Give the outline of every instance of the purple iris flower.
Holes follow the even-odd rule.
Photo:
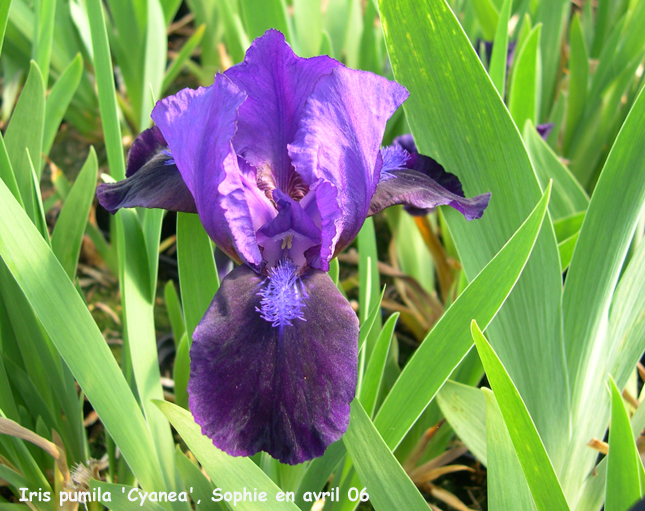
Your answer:
[[[239,265],[226,276],[193,336],[188,403],[197,423],[216,446],[230,454],[248,456],[262,450],[285,463],[299,463],[322,455],[328,445],[340,438],[348,426],[350,403],[355,396],[359,324],[355,313],[327,274],[330,260],[352,242],[366,218],[393,204],[408,204],[422,209],[448,203],[470,219],[480,218],[489,201],[490,193],[466,200],[454,175],[448,188],[408,165],[416,157],[399,145],[383,149],[379,148],[387,120],[409,95],[405,87],[368,72],[352,70],[326,56],[305,59],[295,56],[281,33],[271,30],[253,42],[243,62],[216,76],[212,87],[184,90],[157,103],[151,115],[157,125],[139,135],[128,156],[127,178],[119,183],[101,185],[97,192],[100,203],[113,214],[118,208],[139,206],[197,213],[212,240]]]

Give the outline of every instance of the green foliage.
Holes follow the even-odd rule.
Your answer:
[[[92,481],[91,486],[113,491],[109,509],[142,508],[125,496],[132,488],[178,492],[189,489],[197,511],[229,509],[209,499],[215,486],[232,492],[251,487],[268,493],[267,502],[239,503],[235,509],[312,509],[304,493],[339,487],[341,500],[325,503],[325,511],[353,511],[361,502],[348,499],[349,488],[365,489],[375,510],[428,508],[447,486],[463,497],[459,485],[412,483],[409,473],[448,457],[457,439],[487,468],[487,508],[493,510],[526,510],[625,511],[642,495],[645,475],[634,440],[645,427],[645,406],[634,406],[639,387],[635,368],[645,349],[645,156],[645,77],[645,1],[487,0],[255,0],[13,0],[0,2],[0,69],[3,131],[0,150],[0,414],[49,440],[55,431],[69,467],[99,453],[108,455],[107,481]],[[353,252],[330,263],[330,276],[352,303],[360,319],[359,381],[347,433],[318,459],[291,468],[265,455],[234,459],[215,448],[189,415],[187,390],[192,334],[220,286],[214,248],[197,215],[178,213],[176,225],[177,274],[164,272],[163,300],[158,297],[159,244],[164,213],[156,210],[122,210],[110,222],[109,234],[93,203],[99,168],[105,181],[125,178],[125,148],[149,125],[153,102],[182,87],[211,84],[215,73],[242,60],[251,42],[270,28],[279,29],[300,56],[330,55],[348,65],[395,79],[410,91],[410,98],[389,123],[384,143],[412,130],[419,149],[459,177],[467,197],[492,191],[491,202],[482,219],[469,223],[450,207],[414,219],[400,206],[364,223]],[[21,487],[61,490],[63,479],[48,454],[23,439],[0,434],[0,477],[16,497]],[[157,341],[173,330],[175,358],[161,370]],[[609,454],[600,461],[588,440],[605,438],[609,422]],[[91,150],[74,183],[65,177],[81,166],[73,140]],[[89,310],[111,311],[111,327],[100,329]],[[145,503],[151,509],[191,509],[190,503]],[[552,121],[554,129],[544,141],[534,126]],[[87,400],[100,419],[86,430]],[[296,503],[277,503],[279,491],[294,491]],[[6,499],[3,490],[0,509],[28,509]],[[485,371],[492,390],[476,388]],[[53,511],[53,503],[33,503],[34,509]],[[512,66],[506,67],[510,45],[516,44]],[[175,248],[164,243],[164,262]],[[481,41],[494,42],[490,56]],[[161,401],[171,393],[176,405]]]

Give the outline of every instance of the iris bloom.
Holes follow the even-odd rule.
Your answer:
[[[156,126],[139,135],[128,156],[127,180],[101,185],[97,192],[100,203],[113,213],[120,208],[138,206],[196,213],[213,241],[239,265],[224,280],[193,336],[188,402],[196,421],[219,448],[234,456],[250,456],[261,450],[286,463],[294,464],[317,457],[346,431],[357,379],[357,346],[359,327],[356,315],[327,273],[330,260],[352,242],[367,217],[397,203],[423,208],[446,204],[461,211],[467,219],[479,218],[488,204],[489,193],[467,200],[459,187],[442,186],[442,180],[415,169],[410,154],[399,145],[380,149],[386,122],[409,95],[403,86],[371,73],[353,70],[326,56],[305,59],[296,57],[280,32],[270,31],[253,42],[243,62],[216,76],[212,87],[185,90],[159,101],[151,114]]]

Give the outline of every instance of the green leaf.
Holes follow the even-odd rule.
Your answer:
[[[481,332],[475,320],[471,323],[472,335],[490,383],[493,389],[509,434],[512,441],[538,511],[567,511],[569,508],[556,474],[537,430],[521,397],[497,355]]]
[[[250,40],[252,40],[264,34],[269,29],[273,28],[282,32],[289,43],[293,43],[293,40],[288,20],[287,7],[284,0],[242,0],[241,3],[242,12],[244,16],[245,26]]]
[[[371,217],[366,219],[357,237],[357,242],[359,254],[359,315],[362,325],[366,322],[376,304],[380,304],[379,296],[381,296],[378,266],[378,256],[376,244],[376,236],[373,219]],[[374,318],[374,329],[370,325],[371,330],[367,338],[366,352],[367,360],[370,357],[379,334],[381,327],[381,316],[377,313]]]
[[[322,31],[323,25],[321,0],[293,0],[293,16],[295,32],[297,42],[298,54],[303,57],[312,57],[318,54],[322,40]]]
[[[371,417],[374,412],[385,366],[393,336],[394,329],[400,313],[394,313],[386,322],[381,331],[371,356],[362,381],[360,392],[360,400],[367,414]]]
[[[18,185],[11,162],[8,155],[3,136],[0,132],[0,180],[4,181],[4,182],[20,205],[24,208],[24,206]]]
[[[185,332],[185,324],[178,295],[173,281],[169,280],[164,287],[164,297],[173,335],[173,339],[176,347],[178,347],[181,338]]]
[[[487,496],[489,509],[501,511],[529,510],[533,508],[533,503],[530,490],[507,428],[493,392],[486,388],[482,388],[485,405],[485,438],[488,456],[487,473]],[[481,396],[482,392],[477,391]]]
[[[140,401],[156,448],[154,452],[159,457],[168,488],[175,490],[174,443],[168,422],[151,400],[163,399],[163,390],[161,385],[154,320],[154,287],[157,281],[151,282],[148,253],[141,223],[134,209],[122,209],[116,214],[117,226],[117,245],[122,272],[120,279],[128,349]]]
[[[32,189],[32,173],[26,149],[32,155],[37,156],[41,154],[45,108],[45,89],[41,74],[36,63],[31,61],[29,74],[5,134],[5,141],[7,153],[10,159],[21,196],[27,213],[31,219],[35,220],[35,206]]]
[[[469,329],[470,319],[474,315],[486,326],[492,321],[516,283],[533,248],[545,215],[550,188],[544,195],[531,214],[504,247],[462,293],[437,323],[408,362],[384,402],[375,420],[375,424],[390,448],[394,449],[400,442],[472,346],[472,340]]]
[[[624,272],[618,284],[612,300],[609,318],[610,360],[608,366],[608,372],[615,376],[616,385],[623,389],[645,349],[645,244],[641,241],[636,252]]]
[[[206,25],[202,23],[195,31],[187,41],[183,45],[179,53],[169,66],[165,74],[160,90],[160,94],[163,94],[177,77],[178,76],[187,60],[189,60],[193,53],[202,41],[206,27]]]
[[[591,57],[596,58],[599,56],[604,45],[605,38],[610,28],[611,12],[614,2],[611,0],[599,0],[597,5],[595,30],[594,34],[593,43],[591,50]]]
[[[150,113],[156,100],[160,99],[166,63],[167,47],[166,25],[162,8],[159,0],[146,0],[147,14],[145,48],[145,53],[143,61],[142,101],[139,116],[139,129],[143,132],[151,123]]]
[[[352,459],[355,468],[362,483],[366,486],[370,501],[376,511],[388,511],[396,509],[427,511],[428,505],[377,431],[359,402],[354,400],[351,407],[350,424],[343,438],[344,443]]]
[[[128,486],[109,483],[92,479],[90,482],[91,491],[97,495],[100,488],[102,497],[109,493],[110,497],[109,503],[104,499],[98,500],[109,509],[116,511],[134,511],[141,510],[143,505],[148,511],[164,511],[163,507],[156,503],[151,501],[146,497],[145,503],[141,502],[143,491],[135,487]],[[169,490],[158,490],[167,492]],[[129,498],[136,499],[133,501]]]
[[[489,41],[494,40],[499,18],[499,13],[494,3],[490,0],[472,0],[472,4],[482,31],[483,38]]]
[[[235,10],[237,5],[227,0],[217,0],[217,14],[221,17],[224,29],[224,33],[226,44],[226,48],[230,55],[234,63],[242,62],[244,54],[250,43],[247,35],[244,31],[239,16]]]
[[[186,213],[177,213],[177,253],[180,287],[189,346],[192,341],[192,335],[195,328],[201,320],[219,287],[219,281],[214,259],[212,244],[197,215]]]
[[[561,58],[561,44],[570,9],[570,0],[540,0],[535,17],[536,25],[541,23],[543,27],[540,45],[540,50],[542,65],[541,91],[542,101],[541,114],[538,102],[538,118],[539,122],[548,117],[555,91],[556,80]]]
[[[185,409],[188,409],[188,398],[187,385],[189,380],[190,368],[190,356],[189,352],[190,344],[185,332],[181,337],[177,347],[173,371],[174,387],[175,403]]]
[[[569,238],[580,231],[587,211],[583,211],[560,219],[554,222],[554,229],[559,243]]]
[[[43,144],[42,152],[47,155],[50,151],[54,141],[57,132],[70,103],[79,85],[81,79],[83,68],[83,59],[80,52],[66,68],[55,83],[47,97],[45,113]]]
[[[504,99],[507,69],[508,41],[508,26],[513,0],[504,0],[497,25],[489,69],[490,78],[501,97]]]
[[[90,25],[95,70],[102,124],[111,176],[117,181],[125,179],[125,163],[123,151],[120,125],[118,119],[114,78],[102,4],[101,0],[87,0],[87,8]],[[133,49],[140,46],[132,46]]]
[[[170,403],[162,401],[156,401],[155,403],[172,424],[198,460],[215,485],[225,491],[240,491],[244,488],[250,489],[255,488],[266,493],[267,502],[238,502],[235,509],[264,511],[281,510],[298,510],[297,506],[291,502],[278,502],[276,497],[280,490],[249,457],[232,457],[216,448],[210,439],[201,433],[201,429],[195,422],[190,412]]]
[[[11,0],[3,2],[0,6],[0,53],[2,52],[2,48],[4,39],[5,32],[9,15],[9,11],[11,4]]]
[[[560,253],[561,267],[562,273],[569,267],[574,251],[576,245],[579,237],[579,233],[576,233],[571,236],[558,244],[558,248]]]
[[[564,332],[572,395],[572,413],[576,420],[573,425],[569,463],[564,468],[563,484],[572,488],[579,487],[595,460],[595,454],[584,446],[590,438],[603,436],[609,415],[609,402],[602,383],[611,351],[611,340],[606,333],[606,323],[612,298],[645,200],[645,154],[640,149],[645,143],[645,94],[641,93],[626,120],[609,155],[592,197],[568,272],[564,288],[563,303]]]
[[[130,390],[104,339],[79,295],[59,262],[4,184],[0,182],[0,201],[3,205],[3,213],[0,217],[0,254],[29,301],[47,333],[76,378],[79,384],[144,489],[161,491],[165,486],[156,457],[149,455],[155,451],[149,431],[139,407]],[[123,421],[124,416],[128,418],[127,423]]]
[[[549,211],[554,221],[586,210],[589,202],[588,196],[570,172],[560,161],[558,157],[538,133],[528,119],[524,126],[523,137],[537,175],[543,190],[548,184],[553,179],[553,192],[549,207]]]
[[[50,238],[47,226],[40,188],[39,179],[28,149],[26,149],[27,157],[31,172],[32,182],[32,194],[35,212],[35,224],[39,229],[44,240],[51,246]]]
[[[492,191],[491,201],[481,220],[469,222],[451,208],[442,209],[468,280],[472,280],[500,249],[527,216],[540,197],[540,186],[518,131],[462,28],[445,0],[390,0],[381,2],[381,16],[394,77],[412,93],[404,105],[406,116],[420,152],[432,156],[450,172],[457,173],[468,196]],[[560,310],[562,283],[556,240],[548,218],[526,267],[513,292],[488,330],[493,343],[514,379],[534,418],[549,450],[557,465],[564,455],[569,426],[567,382],[560,324]]]
[[[305,502],[303,497],[306,491],[318,491],[323,488],[334,470],[339,464],[346,453],[346,449],[342,440],[339,440],[328,447],[324,455],[311,461],[301,479],[296,494],[296,505],[303,511],[311,511],[311,502]]]
[[[56,6],[56,0],[36,0],[35,5],[35,35],[32,50],[33,59],[37,64],[42,73],[43,81],[46,87],[48,82],[50,64],[52,52],[52,44],[54,29]]]
[[[199,467],[185,456],[178,445],[175,451],[175,462],[179,473],[184,483],[187,488],[193,488],[191,495],[196,505],[197,511],[226,511],[225,506],[211,500],[212,496],[213,488],[212,484],[201,471]]]
[[[563,143],[563,154],[568,154],[568,149],[570,142],[584,112],[587,94],[589,69],[588,56],[584,38],[581,27],[579,15],[576,12],[570,27],[569,89],[565,128],[565,133]]]
[[[437,402],[444,416],[457,435],[464,443],[472,454],[484,465],[488,467],[487,454],[487,409],[484,397],[478,388],[447,380],[437,395]]]
[[[611,426],[609,432],[609,449],[607,465],[607,479],[606,488],[605,511],[627,511],[641,496],[641,491],[639,477],[639,471],[643,468],[637,448],[632,436],[631,428],[628,414],[623,403],[622,397],[611,376],[609,380],[611,395]]]
[[[98,163],[93,146],[75,182],[55,224],[51,239],[52,249],[72,282],[74,282],[83,237],[89,213],[94,197],[98,167]]]
[[[540,36],[542,26],[538,24],[531,31],[524,43],[519,49],[514,62],[509,94],[509,110],[519,130],[529,119],[535,126],[538,117],[541,88],[541,66],[539,52]]]

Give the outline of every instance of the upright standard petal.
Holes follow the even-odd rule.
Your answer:
[[[269,30],[263,36],[256,39],[249,48],[243,62],[228,69],[225,73],[239,88],[247,93],[248,97],[239,110],[238,130],[233,142],[237,153],[258,169],[268,169],[275,178],[275,185],[288,195],[297,181],[287,150],[287,145],[294,140],[302,110],[306,101],[320,78],[342,64],[324,55],[308,59],[298,57],[286,42],[283,34],[275,30]]]
[[[408,96],[407,90],[400,85],[368,72],[352,70],[339,66],[329,74],[322,77],[307,101],[295,140],[289,147],[289,152],[296,170],[306,183],[311,185],[322,179],[332,184],[337,192],[336,200],[340,217],[330,229],[324,229],[321,250],[332,254],[343,249],[355,238],[367,215],[371,198],[378,182],[381,168],[380,146],[387,121]]]
[[[204,318],[195,331],[191,352],[191,373],[188,387],[190,408],[203,433],[210,437],[216,446],[234,456],[249,456],[263,450],[284,463],[296,464],[322,455],[327,446],[340,438],[348,426],[350,405],[355,393],[357,378],[357,353],[358,323],[356,315],[327,274],[313,269],[298,278],[295,265],[287,262],[273,269],[267,279],[245,266],[238,267],[224,279]]]
[[[237,158],[231,143],[236,130],[237,111],[247,96],[225,76],[218,74],[212,86],[195,90],[186,89],[157,103],[152,113],[152,117],[168,143],[174,160],[183,179],[195,200],[197,212],[209,236],[232,258],[256,266],[261,264],[262,258],[256,242],[253,223]]]

